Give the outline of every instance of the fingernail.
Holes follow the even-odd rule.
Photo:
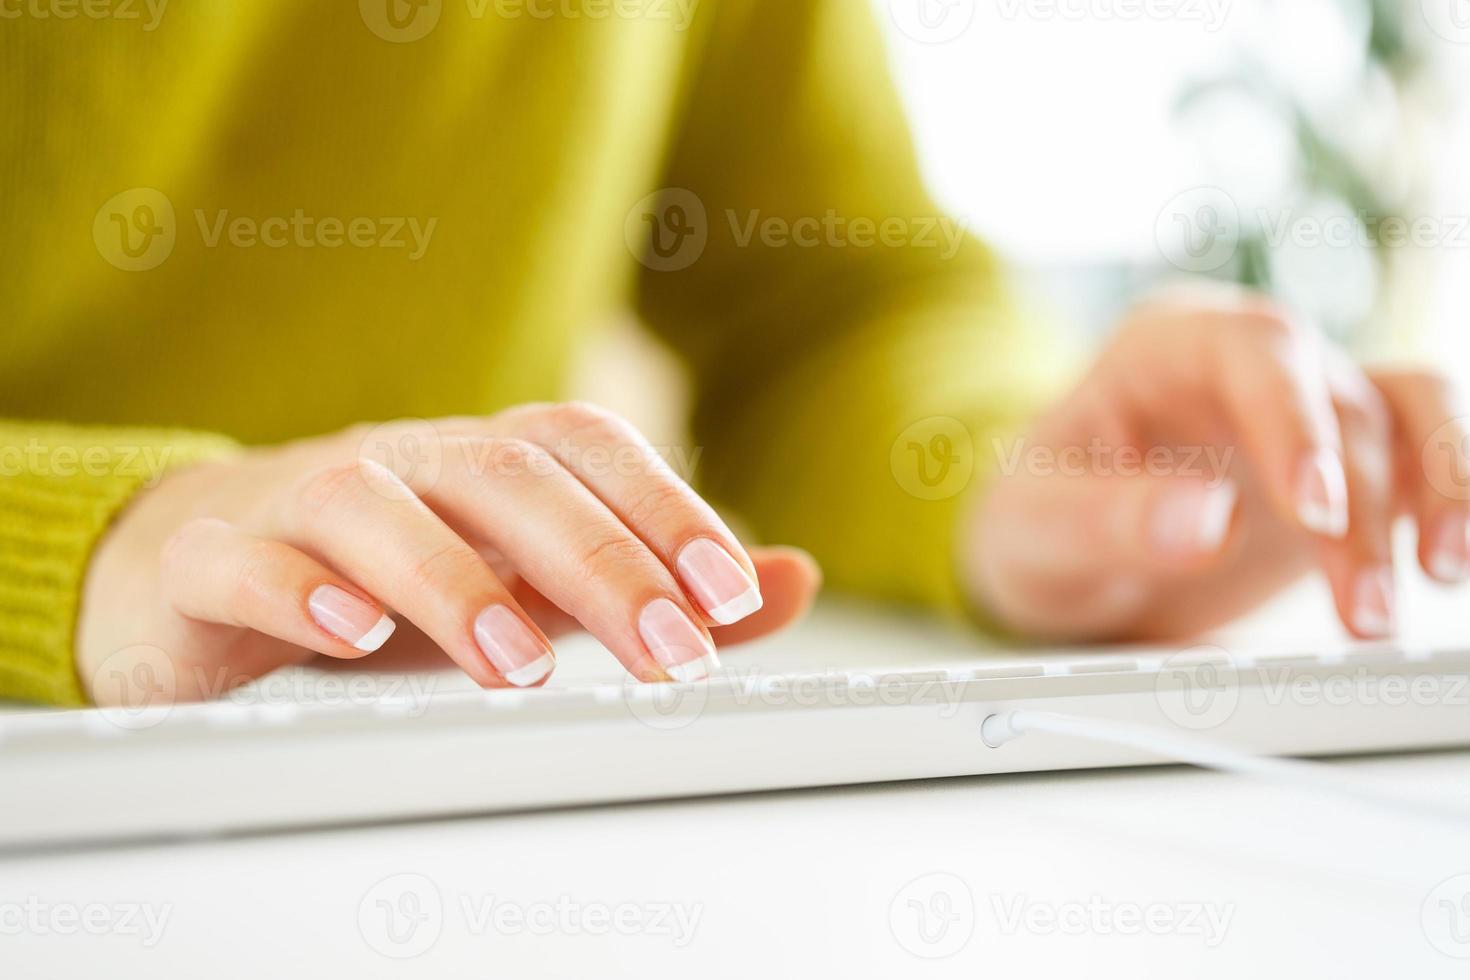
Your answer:
[[[321,585],[311,593],[308,600],[309,612],[315,622],[330,634],[351,644],[360,651],[371,652],[378,650],[392,634],[397,626],[394,620],[372,604],[333,585]]]
[[[758,587],[725,549],[710,539],[700,538],[691,542],[683,548],[676,561],[677,570],[685,586],[690,590],[711,619],[723,625],[735,623],[760,609],[764,603]]]
[[[1346,475],[1341,459],[1337,453],[1329,449],[1320,449],[1305,458],[1300,465],[1297,486],[1297,510],[1300,521],[1308,530],[1333,538],[1342,538],[1347,534],[1349,523],[1348,494]]]
[[[489,661],[509,683],[517,687],[526,687],[534,684],[550,674],[555,665],[555,657],[518,615],[504,605],[495,605],[485,609],[475,618],[473,632],[478,645]]]
[[[1155,545],[1161,553],[1186,557],[1215,553],[1225,543],[1240,495],[1235,484],[1227,481],[1213,487],[1197,482],[1183,483],[1170,489],[1160,500],[1152,517],[1152,530]]]
[[[1391,568],[1384,568],[1366,571],[1360,574],[1354,589],[1353,623],[1358,632],[1365,636],[1376,637],[1387,636],[1394,632],[1396,621],[1395,587]]]
[[[674,680],[683,682],[698,681],[707,677],[712,669],[718,668],[719,662],[714,649],[705,636],[675,603],[665,597],[649,602],[641,611],[638,624],[639,632],[651,655]]]
[[[1470,518],[1463,514],[1451,513],[1442,520],[1429,557],[1429,570],[1435,578],[1445,583],[1458,584],[1470,579]]]

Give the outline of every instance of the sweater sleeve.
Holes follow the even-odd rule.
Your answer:
[[[134,494],[155,484],[171,469],[230,451],[232,444],[223,437],[181,431],[87,427],[9,420],[0,422],[0,698],[67,705],[85,702],[74,666],[74,633],[82,586],[92,549],[109,524]]]
[[[1054,349],[1007,294],[1002,270],[990,252],[926,196],[870,5],[849,0],[739,0],[716,4],[698,63],[689,68],[687,109],[648,228],[654,236],[640,279],[640,311],[647,323],[686,359],[695,383],[694,438],[702,448],[701,488],[737,513],[763,538],[804,545],[823,563],[829,585],[860,595],[968,614],[956,571],[956,526],[964,506],[1002,457],[996,450],[1051,395],[1060,379]],[[672,231],[694,229],[681,255]]]

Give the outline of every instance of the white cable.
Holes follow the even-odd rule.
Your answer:
[[[1343,773],[1327,765],[1290,758],[1257,754],[1208,739],[1130,723],[1043,711],[1022,710],[988,715],[981,724],[981,737],[990,748],[998,748],[1027,733],[1036,732],[1109,743],[1136,749],[1157,757],[1209,769],[1256,777],[1300,787],[1306,786],[1329,793],[1462,823],[1470,820],[1470,811],[1441,802],[1407,797],[1388,788]]]

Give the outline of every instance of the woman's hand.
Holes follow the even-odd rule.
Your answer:
[[[1470,497],[1463,472],[1466,431],[1450,385],[1432,374],[1363,371],[1315,331],[1293,321],[1259,296],[1228,288],[1206,287],[1167,295],[1132,312],[1081,385],[1043,417],[1020,445],[1003,447],[1002,472],[966,530],[967,578],[976,601],[1011,628],[1033,635],[1065,639],[1160,638],[1193,634],[1244,613],[1314,564],[1327,574],[1342,621],[1360,638],[1393,632],[1396,608],[1391,533],[1397,515],[1411,513],[1419,529],[1419,563],[1437,581],[1456,584],[1470,577]]]
[[[818,586],[815,565],[801,552],[766,549],[751,553],[630,424],[606,411],[583,404],[523,406],[495,416],[364,427],[179,471],[138,496],[101,543],[89,568],[78,628],[78,669],[91,697],[99,704],[126,703],[137,669],[152,677],[164,668],[180,701],[217,696],[236,684],[315,654],[354,660],[378,650],[394,632],[395,618],[408,626],[393,637],[393,661],[424,661],[442,651],[483,687],[530,686],[544,682],[556,665],[548,637],[579,624],[596,636],[641,681],[698,680],[716,665],[715,638],[734,643],[778,629],[802,614]]]

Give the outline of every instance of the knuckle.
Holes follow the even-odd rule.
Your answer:
[[[193,550],[195,543],[203,537],[229,525],[217,518],[194,518],[175,529],[164,541],[160,548],[160,563],[165,574],[177,573],[185,565],[188,554]]]
[[[467,583],[483,578],[485,574],[485,566],[477,554],[461,541],[448,541],[415,558],[407,570],[408,584],[415,592],[440,594],[451,590],[458,591]]]
[[[545,475],[554,465],[554,460],[544,448],[526,439],[511,437],[483,440],[480,454],[489,461],[489,474],[502,477],[518,477],[528,475]]]
[[[580,571],[584,579],[594,582],[625,576],[631,571],[638,571],[646,568],[650,560],[649,552],[642,542],[624,531],[607,528],[591,534],[578,560]]]
[[[548,421],[557,432],[563,434],[590,432],[604,437],[601,441],[620,441],[625,440],[632,427],[617,414],[596,404],[584,401],[569,401],[553,405],[546,413]]]
[[[668,521],[670,517],[687,512],[690,504],[689,494],[681,487],[670,481],[654,479],[641,481],[641,485],[635,492],[628,511],[628,520],[636,527],[644,527],[651,524]]]
[[[383,471],[376,475],[382,478],[392,478],[391,472],[372,460],[360,460],[355,463],[337,464],[320,467],[307,474],[302,483],[299,500],[307,513],[313,515],[323,513],[361,491],[364,477],[376,469]]]

